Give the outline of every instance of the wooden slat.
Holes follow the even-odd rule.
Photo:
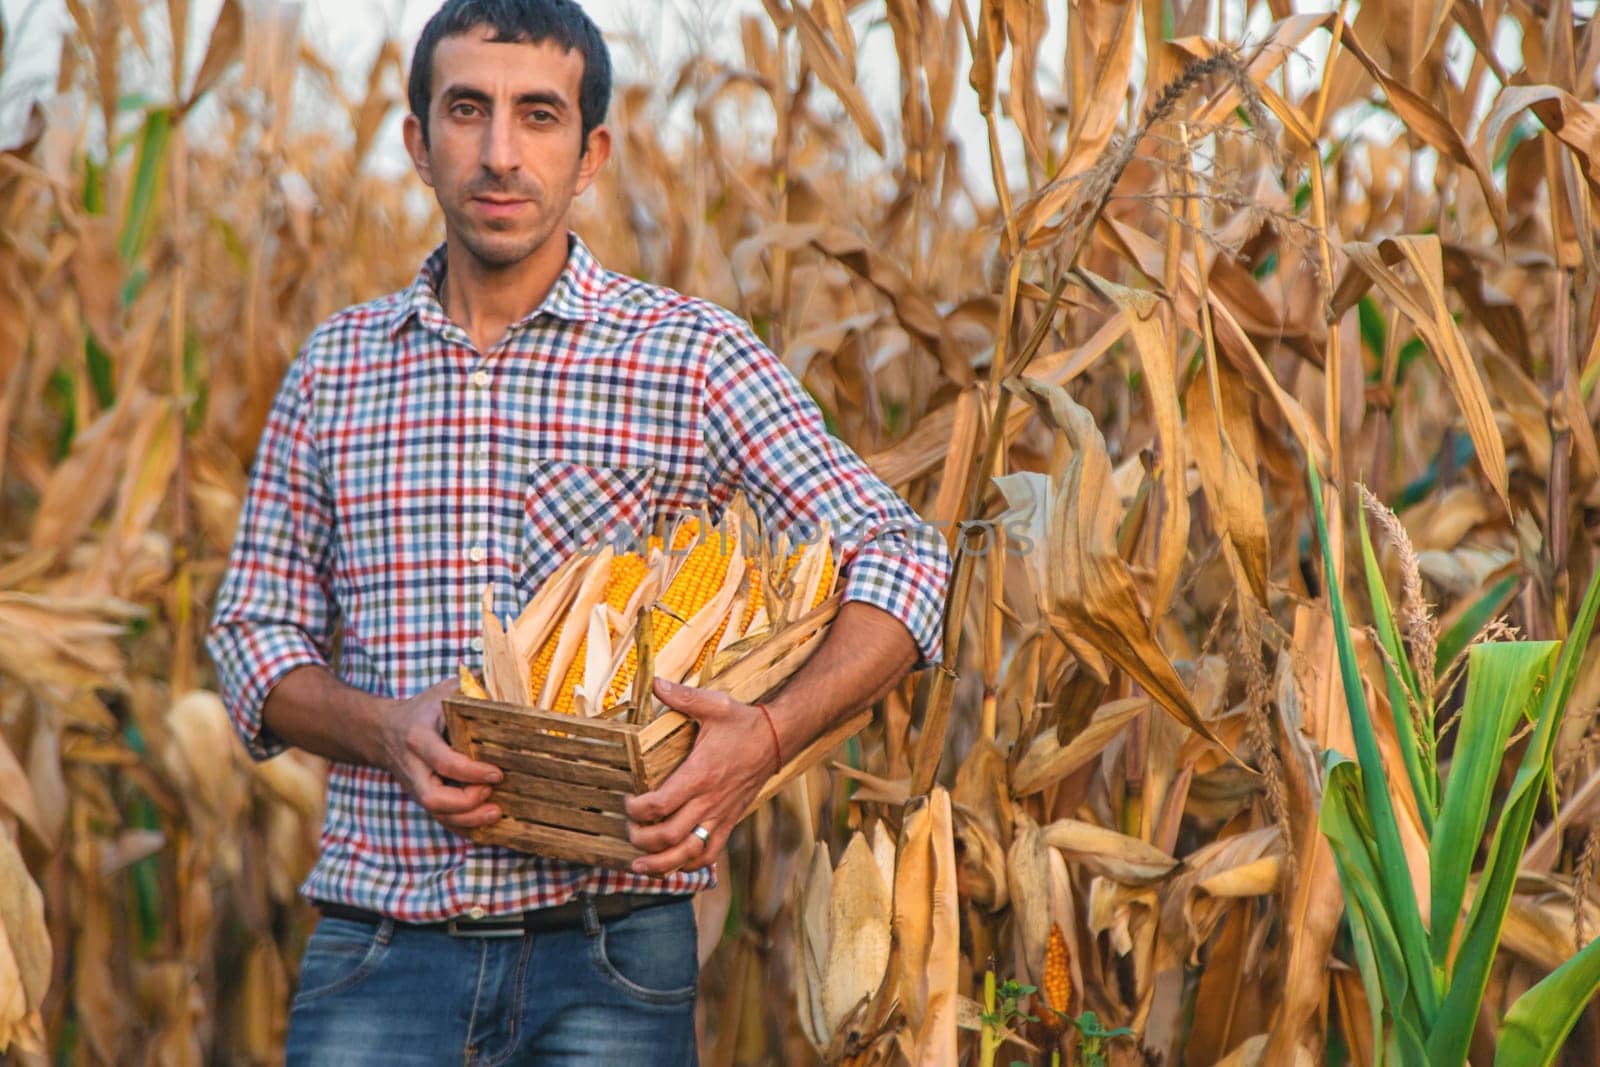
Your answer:
[[[629,770],[629,762],[625,746],[616,742],[602,742],[576,737],[555,737],[550,734],[491,723],[478,722],[472,724],[472,737],[481,744],[493,744],[506,749],[564,756],[578,761]]]
[[[460,714],[458,710],[446,702],[443,708],[446,721],[446,729],[451,746],[457,751],[475,760],[479,758],[478,746],[476,736],[476,724]]]
[[[687,728],[680,731],[648,752],[644,758],[643,786],[648,790],[656,789],[687,757],[692,747],[694,732]]]
[[[625,870],[643,853],[625,841],[534,824],[503,820],[496,824],[473,831],[471,838],[481,843],[497,844],[553,858]]]
[[[811,656],[826,637],[828,630],[814,629],[798,643],[789,647],[763,648],[724,672],[722,679],[709,681],[708,686],[727,693],[736,699],[746,702],[759,702],[790,679]]]
[[[532,725],[539,729],[547,729],[603,741],[621,742],[621,735],[639,728],[624,722],[560,715],[493,701],[486,701],[460,695],[447,697],[444,704],[455,706],[460,714],[478,721],[492,722],[525,729]]]
[[[656,746],[691,721],[678,711],[666,710],[640,729],[638,740],[641,751],[647,754]]]
[[[622,816],[614,813],[590,811],[563,803],[551,803],[496,791],[492,799],[504,812],[518,820],[608,836],[626,840],[627,820]]]
[[[636,786],[630,771],[595,764],[581,763],[555,756],[544,756],[531,752],[509,749],[499,745],[485,743],[480,746],[480,759],[507,771],[519,771],[532,775],[572,783],[604,788],[608,787],[633,792]]]
[[[492,793],[492,797],[509,794],[537,801],[569,803],[577,807],[625,814],[624,794],[619,790],[597,788],[564,781],[555,781],[546,777],[508,771],[503,781]]]
[[[707,681],[704,687],[727,693],[740,701],[757,700],[781,683],[788,680],[811,655],[826,636],[828,626],[841,605],[842,595],[836,592],[799,619],[770,635],[758,645],[750,649],[738,662]],[[679,712],[667,710],[640,729],[638,740],[641,749],[647,754],[689,721]]]

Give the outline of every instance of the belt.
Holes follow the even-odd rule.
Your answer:
[[[560,905],[477,919],[458,916],[447,920],[417,923],[394,920],[396,926],[420,930],[441,931],[455,937],[496,938],[520,937],[525,934],[580,928],[586,925],[585,906],[591,908],[596,920],[603,922],[621,918],[639,910],[689,900],[687,894],[645,893],[622,892],[591,896],[583,894]],[[379,925],[393,918],[377,912],[341,903],[313,900],[312,904],[326,917]]]

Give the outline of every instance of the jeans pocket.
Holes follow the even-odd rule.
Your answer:
[[[518,585],[525,593],[535,591],[554,568],[577,551],[598,551],[603,543],[610,543],[619,551],[641,550],[655,516],[656,471],[653,467],[603,467],[556,460],[539,460],[530,466],[525,493],[525,510]]]
[[[595,935],[589,938],[591,963],[603,980],[643,1003],[659,1005],[685,1003],[695,996],[698,979],[697,937],[692,905],[687,901],[648,908],[601,925]]]
[[[370,924],[344,919],[322,918],[309,939],[301,964],[298,990],[293,1002],[301,1004],[352,988],[376,971],[389,949],[393,931],[393,923]]]

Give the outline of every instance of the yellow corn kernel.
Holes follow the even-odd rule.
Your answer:
[[[1066,1014],[1069,1009],[1072,991],[1070,975],[1068,946],[1058,924],[1052,923],[1049,937],[1042,989],[1047,1004],[1058,1013]]]
[[[726,541],[713,527],[704,539],[699,538],[701,523],[696,519],[681,524],[672,541],[675,552],[687,551],[659,601],[662,607],[654,610],[651,618],[653,646],[659,650],[683,627],[683,620],[689,619],[723,587],[731,557],[731,540]],[[604,706],[609,708],[619,702],[632,682],[637,666],[637,650],[631,647],[605,695]]]
[[[808,611],[818,606],[827,598],[833,581],[835,564],[831,543],[825,555],[820,578],[816,592],[807,608]],[[792,551],[785,562],[782,572],[784,578],[789,580],[795,568],[809,546],[801,544]]]
[[[536,701],[549,673],[562,629],[565,624],[564,620],[556,625],[536,654],[530,668],[528,683],[530,699]]]
[[[663,646],[684,624],[678,620],[688,620],[723,587],[732,553],[723,551],[725,547],[731,548],[731,542],[725,545],[722,538],[714,532],[691,548],[674,574],[661,600],[664,610],[658,610],[653,623],[657,647]]]
[[[764,603],[765,589],[763,577],[759,570],[753,570],[749,595],[740,624],[740,636],[746,634],[757,614],[761,609]]]
[[[645,576],[648,569],[644,560],[635,553],[613,556],[604,594],[604,600],[607,605],[619,611],[624,608],[639,583]],[[553,705],[548,710],[561,714],[573,714],[575,688],[583,681],[587,648],[587,620],[583,620],[585,630],[565,675],[553,698]]]
[[[749,580],[747,599],[739,619],[735,621],[731,615],[724,618],[713,635],[701,650],[690,673],[690,679],[697,678],[708,659],[712,656],[722,641],[725,632],[731,622],[735,624],[734,637],[742,637],[748,629],[751,621],[761,606],[762,591],[761,576],[758,568],[753,565],[746,570]]]
[[[835,563],[833,553],[830,545],[830,549],[825,555],[821,576],[816,593],[810,606],[814,608],[821,604],[829,595],[834,578]]]

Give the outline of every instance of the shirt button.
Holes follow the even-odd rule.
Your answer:
[[[480,920],[486,917],[487,911],[483,907],[475,905],[468,910],[467,914],[470,919],[475,920]]]
[[[468,557],[471,562],[476,563],[482,563],[486,558],[486,551],[482,545],[473,545],[468,552]]]
[[[473,386],[480,388],[486,387],[490,384],[491,376],[487,370],[480,369],[473,372],[470,379]]]
[[[472,638],[470,646],[474,652],[481,653],[484,648],[484,642],[481,636]]]

